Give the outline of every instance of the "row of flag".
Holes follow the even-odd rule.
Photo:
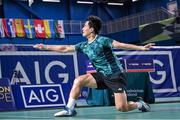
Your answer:
[[[65,38],[64,28],[63,25],[63,21],[61,20],[49,20],[31,19],[11,19],[13,18],[7,19],[1,18],[0,21],[0,37],[9,37],[13,38],[18,37],[37,38]]]

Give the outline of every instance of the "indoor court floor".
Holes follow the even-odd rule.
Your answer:
[[[4,112],[0,112],[0,120],[101,120],[114,120],[133,119],[139,120],[150,119],[154,119],[152,120],[159,119],[163,119],[167,120],[178,119],[180,120],[180,103],[158,103],[156,104],[151,104],[151,111],[149,112],[145,112],[143,113],[137,110],[136,110],[129,112],[119,112],[113,107],[115,106],[101,107],[82,107],[76,108],[77,112],[78,112],[77,116],[73,117],[53,117],[53,115],[54,113],[59,111],[61,109],[54,109],[34,110],[18,111]]]

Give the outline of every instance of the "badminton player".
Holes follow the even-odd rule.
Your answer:
[[[131,110],[138,109],[143,112],[146,112],[150,110],[150,106],[141,99],[138,99],[137,102],[129,101],[127,101],[126,86],[126,79],[123,72],[124,72],[122,65],[113,52],[113,48],[126,49],[139,50],[144,51],[148,50],[152,47],[151,43],[144,46],[139,46],[131,44],[128,44],[117,41],[110,38],[99,35],[99,31],[101,30],[102,22],[100,18],[96,16],[89,16],[82,29],[82,35],[87,38],[87,41],[78,43],[79,44],[73,45],[56,45],[52,46],[52,45],[37,44],[33,47],[35,48],[43,50],[48,50],[60,52],[70,52],[77,51],[86,54],[93,65],[96,69],[97,73],[89,73],[82,75],[81,75],[74,79],[73,85],[70,92],[68,102],[64,110],[58,112],[54,114],[55,117],[74,116],[77,114],[77,113],[74,107],[78,98],[80,94],[80,92],[83,87],[87,87],[99,89],[106,89],[108,88],[112,90],[114,95],[115,102],[115,106],[118,111],[126,112]]]

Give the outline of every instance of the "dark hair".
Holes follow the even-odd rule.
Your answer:
[[[101,28],[102,24],[102,22],[100,18],[96,16],[89,16],[87,20],[88,22],[89,20],[89,26],[93,28],[94,28],[94,30],[95,34],[98,34]]]

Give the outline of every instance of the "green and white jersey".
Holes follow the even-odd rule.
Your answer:
[[[87,42],[89,41],[79,43],[75,45],[75,47],[76,51],[81,52],[87,55],[89,59],[98,72],[100,72],[104,74],[106,76],[112,75],[114,73],[118,72],[122,72],[123,70],[122,66],[120,62],[116,56],[113,52],[112,48],[113,48],[112,44],[113,40],[109,38],[101,36],[98,35],[93,42],[89,43]]]

